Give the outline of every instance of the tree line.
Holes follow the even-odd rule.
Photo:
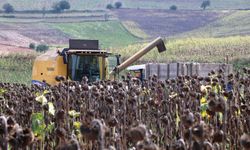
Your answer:
[[[58,2],[57,2],[52,5],[52,12],[56,13],[60,13],[64,11],[65,10],[69,10],[71,7],[70,2],[66,0],[62,0]],[[9,3],[4,3],[6,4],[3,4],[2,8],[4,13],[13,13],[15,11],[14,6]],[[113,4],[110,3],[106,5],[106,9],[117,9],[121,8],[123,4],[121,4],[123,3],[118,1]],[[203,2],[202,2],[200,7],[204,10],[208,7],[209,7],[211,3],[210,0],[203,0]],[[168,9],[173,10],[177,10],[177,6],[175,5],[173,5]],[[43,12],[45,12],[45,7],[42,8]]]
[[[52,8],[52,12],[56,13],[60,13],[66,10],[69,10],[71,7],[70,2],[66,0],[61,0],[61,1],[54,3],[51,8]],[[14,6],[9,3],[4,3],[6,4],[3,4],[2,8],[4,13],[13,13],[15,11]],[[106,9],[111,9],[115,8],[118,9],[122,7],[122,3],[120,2],[115,2],[113,6],[113,4],[107,4]],[[42,8],[43,12],[45,12],[45,7]]]

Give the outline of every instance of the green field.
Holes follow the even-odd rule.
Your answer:
[[[169,0],[165,1],[153,0],[121,0],[122,3],[124,8],[143,8],[164,9],[170,9],[168,8],[172,5],[176,5],[179,9],[196,9],[194,10],[200,9],[200,6],[202,1],[200,0]],[[18,10],[40,10],[44,7],[48,10],[50,9],[54,2],[58,2],[60,0],[1,0],[0,2],[0,6],[7,2],[11,3],[17,11]],[[116,2],[116,0],[70,0],[71,5],[71,9],[75,10],[94,9],[105,9],[107,4]],[[210,0],[211,4],[210,9],[243,9],[250,8],[250,1],[248,0]]]
[[[11,55],[9,56],[0,56],[0,70],[1,68],[0,75],[0,82],[20,83],[28,84],[32,83],[31,82],[32,64],[35,57],[36,56],[30,55],[32,56],[22,55]]]
[[[225,58],[228,56],[230,64],[241,59],[250,59],[250,36],[243,37],[239,36],[235,37],[215,38],[197,38],[175,39],[171,39],[166,42],[167,51],[161,54],[154,50],[146,55],[146,56],[142,58],[142,61],[157,62],[175,62],[179,61],[198,62],[225,62]],[[138,44],[136,45],[131,45],[119,51],[122,56],[127,58],[133,54],[147,44]],[[240,62],[243,63],[245,62]],[[248,63],[250,66],[249,62]]]
[[[95,39],[99,40],[101,48],[119,47],[123,47],[133,43],[137,43],[138,39],[125,29],[123,25],[117,21],[108,21],[104,22],[94,22],[74,23],[64,23],[48,24],[52,27],[58,29],[74,38],[85,39]]]
[[[222,37],[240,35],[249,35],[250,33],[250,11],[236,11],[230,15],[227,16],[217,20],[205,26],[183,34],[179,35],[179,37]]]

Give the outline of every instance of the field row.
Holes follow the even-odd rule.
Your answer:
[[[153,76],[142,83],[139,79],[135,78],[128,74],[120,81],[97,81],[93,83],[88,83],[85,77],[81,82],[75,81],[65,81],[62,78],[58,85],[43,87],[34,85],[28,86],[21,84],[0,83],[0,99],[1,143],[0,145],[1,149],[51,149],[62,150],[66,149],[73,150],[92,150],[96,149],[103,150],[107,148],[110,150],[118,149],[157,150],[182,150],[189,149],[198,150],[202,149],[209,150],[224,150],[228,149],[233,150],[249,150],[250,136],[249,132],[250,126],[250,104],[249,100],[250,96],[249,86],[250,82],[250,70],[244,67],[240,73],[225,75],[223,70],[211,70],[210,75],[205,77],[191,76],[180,76],[176,78],[162,81],[157,80],[157,76]]]

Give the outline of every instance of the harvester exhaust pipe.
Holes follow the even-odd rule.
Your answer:
[[[162,51],[166,51],[166,48],[164,42],[161,37],[159,37],[157,38],[146,46],[146,47],[143,48],[132,56],[116,67],[111,73],[112,74],[118,73],[125,69],[126,68],[130,65],[132,64],[143,56],[155,47],[157,47],[159,53],[164,52]]]

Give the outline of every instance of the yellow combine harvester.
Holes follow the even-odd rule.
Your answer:
[[[147,45],[147,46],[136,53],[124,62],[120,64],[120,55],[107,52],[99,49],[98,46],[99,45],[97,40],[69,40],[69,48],[65,48],[60,52],[50,51],[36,58],[33,66],[32,77],[32,84],[44,85],[46,84],[54,85],[58,83],[56,79],[58,76],[62,76],[68,79],[76,81],[81,81],[84,76],[88,77],[89,81],[91,82],[108,79],[114,76],[127,67],[136,61],[144,55],[155,47],[157,47],[159,52],[162,52],[166,50],[163,40],[159,37]]]

